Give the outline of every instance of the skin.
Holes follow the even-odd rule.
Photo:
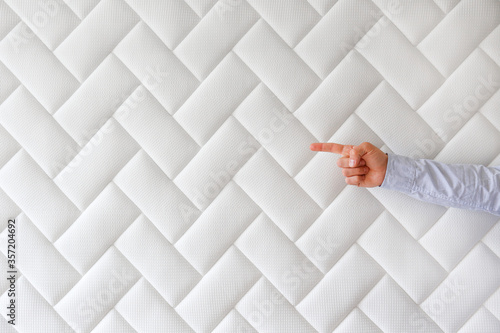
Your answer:
[[[375,146],[368,142],[364,142],[357,146],[349,145],[345,145],[334,143],[312,143],[309,148],[313,151],[329,152],[342,155],[337,161],[337,165],[342,169],[342,173],[345,177],[346,184],[355,185],[359,187],[373,187],[381,185],[385,177],[387,166],[388,156]]]

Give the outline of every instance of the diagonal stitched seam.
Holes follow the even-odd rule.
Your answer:
[[[489,57],[487,53],[482,50],[481,45],[487,37],[488,38],[491,34],[499,25],[496,25],[491,31],[487,33],[483,39],[477,44],[477,46],[472,49],[470,53],[466,55],[463,59],[457,66],[445,79],[447,79],[461,67],[462,65],[470,56],[476,49],[480,49]],[[418,49],[422,55],[427,58],[420,50],[418,46],[424,41],[422,40],[416,47],[417,51]],[[442,73],[432,64],[429,59],[429,63],[431,63],[438,72]],[[441,75],[444,77],[443,73]],[[456,7],[457,6],[453,7],[456,8]]]
[[[364,58],[378,73],[383,79],[370,93],[367,97],[367,98],[372,95],[375,90],[384,82],[386,82],[390,87],[406,105],[410,109],[414,111],[415,111],[408,103],[405,98],[403,98],[399,92],[385,77],[385,76],[380,73],[377,68],[373,66],[369,60],[367,59],[358,51],[358,54]],[[365,98],[362,103],[361,102],[356,109],[357,110],[361,104],[367,99]]]
[[[346,254],[352,247],[352,246],[356,244],[360,248],[364,251],[362,252],[368,253],[358,244],[358,240],[356,240],[343,252],[339,258],[335,263],[329,270],[324,273],[320,270],[323,276],[320,280],[318,280],[311,290],[304,295],[297,303],[295,307],[299,306],[299,304],[303,302],[305,298],[306,298],[315,290],[320,287],[318,287],[326,278],[339,261],[340,261],[344,258]],[[379,263],[374,259],[373,259],[376,264],[381,268],[381,271],[384,271],[387,275],[387,273]],[[376,220],[384,211],[376,217],[372,222]],[[372,259],[371,255],[370,256]]]

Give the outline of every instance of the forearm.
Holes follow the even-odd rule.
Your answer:
[[[412,159],[408,157],[393,154],[389,154],[386,175],[380,187],[399,191],[421,200],[451,207],[488,211],[493,214],[500,216],[500,168],[493,168],[480,165],[462,164],[448,164],[426,159]]]

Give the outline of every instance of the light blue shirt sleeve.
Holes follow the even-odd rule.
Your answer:
[[[399,191],[420,200],[450,207],[485,211],[500,217],[500,166],[488,167],[482,165],[464,164],[447,164],[427,159],[414,159],[404,156],[393,154],[388,154],[388,163],[385,178],[379,187]]]

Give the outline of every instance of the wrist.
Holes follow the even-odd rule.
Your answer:
[[[388,155],[389,154],[385,153],[384,160],[384,168],[382,180],[380,184],[379,183],[378,187],[382,187],[381,186],[383,183],[385,179],[387,173],[388,161]]]
[[[416,174],[416,164],[414,159],[408,157],[395,154],[391,153],[391,155],[386,155],[388,156],[387,165],[385,173],[384,179],[380,187],[393,190],[396,190],[407,193],[411,192],[414,185]]]

